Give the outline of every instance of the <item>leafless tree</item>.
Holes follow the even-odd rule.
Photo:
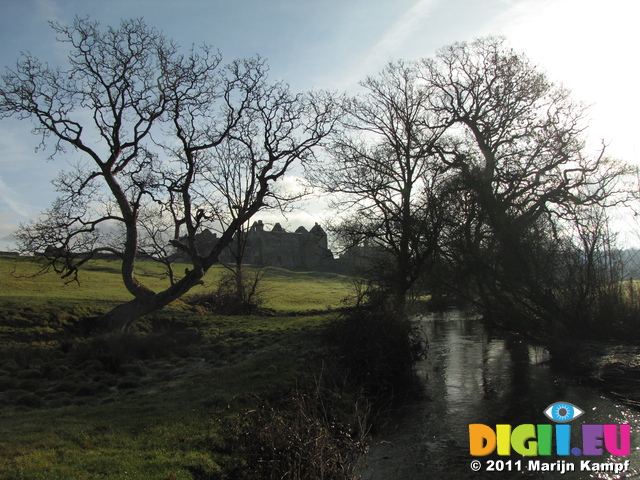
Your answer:
[[[326,93],[318,92],[295,96],[291,95],[284,84],[279,83],[268,87],[268,91],[262,92],[256,100],[256,104],[224,141],[212,150],[212,159],[206,167],[205,177],[208,184],[207,190],[220,193],[213,198],[223,199],[224,205],[217,212],[215,220],[221,225],[231,225],[252,204],[256,202],[262,183],[271,183],[269,191],[259,200],[262,210],[268,209],[286,212],[292,203],[304,196],[307,192],[303,189],[294,191],[283,188],[277,183],[297,160],[306,165],[312,158],[314,149],[332,128],[337,119],[337,101]],[[244,254],[250,226],[244,221],[236,231],[234,240],[227,251],[234,257],[234,266],[226,265],[232,270],[236,280],[236,292],[240,300],[246,298],[246,288],[254,292],[264,272],[256,269],[253,279],[246,278],[243,269]]]
[[[346,103],[346,115],[341,133],[335,136],[331,149],[332,159],[317,178],[327,191],[341,194],[341,205],[349,209],[350,214],[335,230],[347,247],[364,246],[368,251],[365,262],[375,281],[388,289],[398,310],[402,309],[408,292],[433,261],[437,249],[443,213],[440,196],[447,167],[438,159],[436,147],[444,130],[428,109],[430,92],[418,83],[416,65],[403,62],[391,63],[376,77],[369,77],[361,84],[365,92]]]
[[[489,37],[470,43],[460,43],[441,49],[434,58],[422,60],[420,78],[430,92],[429,108],[447,127],[447,133],[439,147],[440,160],[457,177],[460,198],[459,221],[456,226],[459,249],[456,255],[466,263],[467,274],[478,283],[478,289],[496,305],[497,299],[506,297],[530,313],[546,310],[559,316],[553,290],[542,285],[538,263],[544,256],[533,255],[539,247],[559,234],[563,223],[575,220],[576,208],[610,206],[625,199],[623,180],[628,167],[607,157],[603,149],[594,155],[585,154],[585,107],[571,100],[568,91],[551,83],[545,75],[522,55],[509,48],[504,39]]]
[[[335,106],[328,96],[291,95],[284,84],[268,85],[264,61],[258,58],[236,61],[223,66],[220,54],[205,46],[182,54],[176,44],[140,20],[124,20],[119,27],[101,31],[97,22],[77,18],[71,26],[52,24],[59,41],[69,45],[68,66],[64,69],[47,66],[26,53],[13,69],[7,69],[0,90],[0,115],[32,120],[43,143],[53,144],[53,157],[72,150],[84,159],[71,171],[61,173],[55,184],[62,195],[40,221],[23,225],[17,235],[24,250],[41,253],[50,244],[65,252],[66,260],[50,259],[65,275],[75,271],[99,252],[108,252],[120,259],[123,283],[134,298],[102,316],[102,323],[116,329],[128,328],[138,318],[167,305],[197,285],[236,233],[258,210],[278,200],[273,185],[284,176],[293,163],[310,159],[314,147],[332,130],[335,120]],[[154,292],[135,275],[135,264],[142,252],[149,256],[166,259],[165,240],[170,241],[192,264],[178,280],[170,269],[171,283],[164,291]],[[241,198],[225,186],[227,172],[218,150],[232,144],[255,145],[264,156],[226,159],[246,173]],[[206,253],[197,249],[196,235],[208,225],[221,232],[217,244]]]

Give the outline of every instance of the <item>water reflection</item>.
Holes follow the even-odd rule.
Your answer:
[[[580,424],[630,423],[631,427],[632,456],[618,459],[607,456],[587,458],[600,462],[630,460],[631,468],[618,476],[609,472],[568,472],[560,477],[565,479],[598,478],[631,478],[640,476],[640,437],[638,412],[626,408],[569,378],[558,375],[550,370],[547,353],[541,348],[530,346],[517,335],[497,336],[489,334],[480,321],[457,311],[431,316],[422,320],[429,342],[429,356],[418,365],[418,374],[424,385],[425,399],[402,409],[376,439],[362,476],[366,480],[406,480],[432,478],[514,478],[515,472],[471,472],[468,439],[468,425],[472,423],[495,424],[551,423],[542,413],[547,406],[558,401],[566,401],[581,407],[587,413],[572,423],[573,445],[580,445]],[[558,472],[536,473],[517,474],[524,478],[559,478]],[[580,457],[562,457],[568,461],[576,462],[578,471]],[[547,462],[555,462],[559,457],[535,457]],[[516,460],[524,458],[515,454],[510,457],[492,457]]]

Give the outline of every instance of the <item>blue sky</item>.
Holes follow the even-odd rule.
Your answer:
[[[295,91],[326,88],[354,93],[358,91],[358,82],[368,75],[374,75],[391,59],[414,59],[430,56],[440,47],[484,35],[505,35],[516,49],[525,53],[553,79],[572,90],[574,98],[592,105],[590,137],[595,144],[603,137],[609,144],[609,154],[639,164],[637,134],[640,129],[640,97],[637,86],[640,70],[638,64],[640,3],[635,0],[385,0],[6,0],[0,0],[0,68],[13,65],[21,51],[28,51],[52,63],[64,61],[63,51],[56,43],[48,21],[70,23],[75,15],[89,16],[105,25],[116,25],[122,18],[143,17],[149,25],[157,27],[184,47],[205,42],[219,48],[226,60],[259,54],[268,60],[272,79],[286,80]],[[33,151],[39,142],[30,132],[30,123],[0,119],[0,250],[11,247],[11,233],[19,224],[35,217],[50,205],[56,195],[50,182],[65,165],[64,160],[48,161],[46,153]],[[285,223],[309,226],[323,218],[318,205],[309,205],[307,211],[292,215]]]

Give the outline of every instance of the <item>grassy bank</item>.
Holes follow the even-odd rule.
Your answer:
[[[323,327],[336,316],[331,312],[348,292],[348,282],[338,275],[269,269],[263,281],[265,306],[277,312],[274,316],[222,316],[206,313],[181,301],[143,321],[137,332],[86,337],[76,332],[73,325],[83,317],[95,315],[128,298],[120,283],[115,262],[95,261],[81,278],[81,283],[65,285],[53,273],[29,279],[38,268],[30,259],[0,258],[0,479],[196,479],[245,478],[248,462],[259,461],[237,447],[238,439],[263,423],[253,421],[250,414],[285,392],[311,391],[318,386],[318,376],[326,355],[319,340]],[[139,272],[160,287],[162,283],[152,263],[142,262]],[[197,293],[213,288],[223,269],[212,269]]]

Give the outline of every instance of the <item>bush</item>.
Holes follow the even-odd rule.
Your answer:
[[[368,394],[381,398],[391,396],[401,392],[407,392],[415,384],[414,366],[417,361],[425,357],[427,349],[427,343],[424,335],[416,324],[404,316],[394,314],[378,304],[352,308],[346,311],[328,328],[326,338],[331,348],[335,349],[337,359],[355,383],[361,386]]]
[[[202,307],[216,314],[231,315],[250,315],[256,311],[263,302],[259,284],[263,276],[263,272],[259,269],[252,278],[243,272],[241,274],[241,289],[239,288],[235,272],[227,272],[221,279],[216,289],[211,292],[192,296],[187,302],[192,305]]]
[[[262,406],[227,420],[226,431],[234,432],[232,437],[228,439],[230,450],[242,457],[245,463],[238,475],[242,480],[305,480],[313,480],[321,478],[328,480],[353,478],[355,466],[360,456],[366,453],[366,439],[368,420],[368,408],[358,409],[359,402],[350,397],[350,406],[344,404],[346,397],[321,387],[310,393],[295,391],[281,399],[274,405],[265,402]]]

